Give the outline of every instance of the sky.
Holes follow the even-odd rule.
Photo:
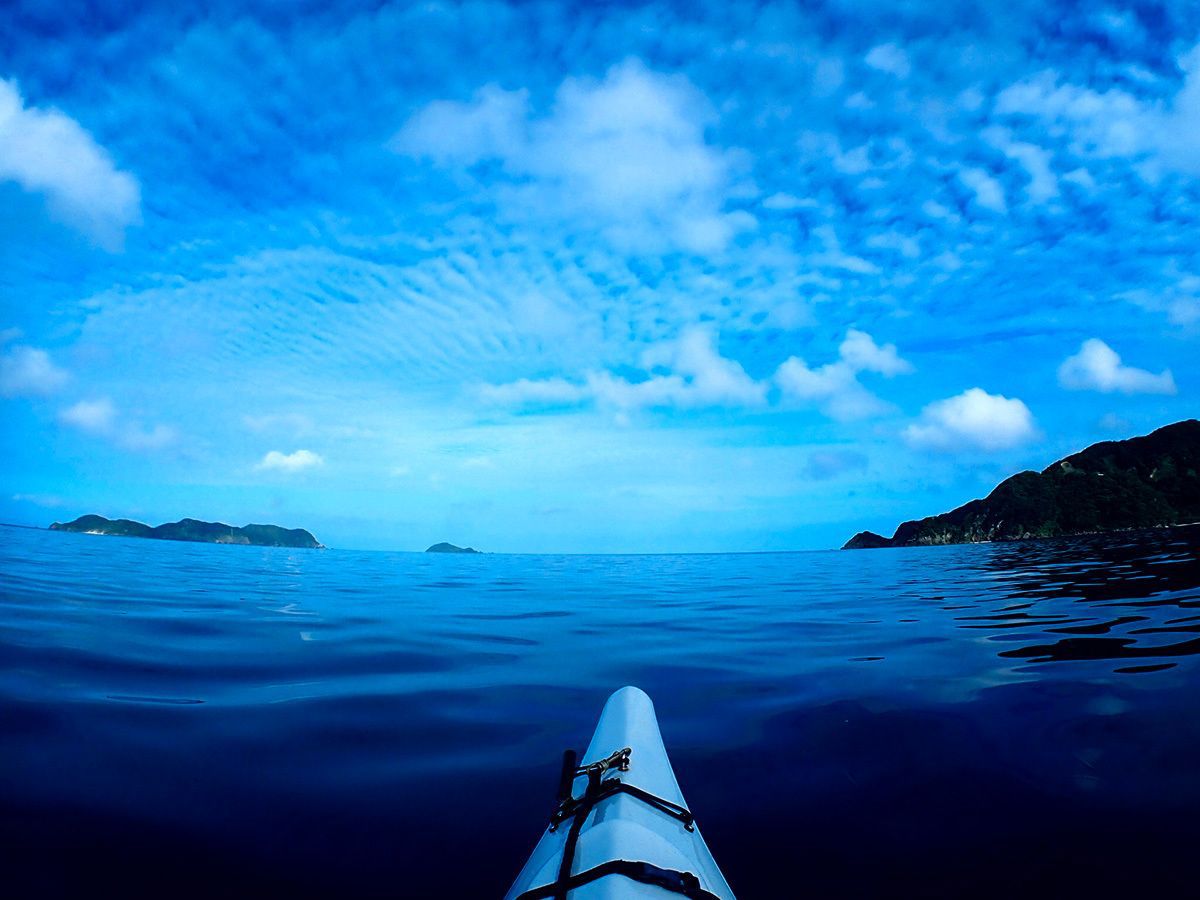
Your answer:
[[[190,517],[308,528],[330,547],[418,550],[441,539],[498,552],[715,552],[834,548],[862,528],[889,534],[900,521],[944,511],[1098,440],[1132,437],[1200,411],[1200,5],[1193,2],[798,3],[764,4],[209,2],[203,4],[98,2],[70,14],[59,3],[14,0],[0,12],[0,522],[42,526],[90,512],[156,523]]]

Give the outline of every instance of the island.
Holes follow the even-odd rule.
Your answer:
[[[430,553],[469,554],[478,554],[481,552],[470,547],[463,548],[446,542],[440,542],[428,547],[425,552]]]
[[[243,527],[236,527],[221,523],[206,522],[188,518],[154,527],[139,522],[126,519],[111,520],[99,515],[84,515],[70,522],[50,524],[50,530],[89,534],[108,535],[179,541],[315,549],[324,549],[311,533],[303,529],[287,529],[273,525],[249,524]]]
[[[1104,441],[1058,461],[1040,472],[1025,471],[1008,478],[983,499],[975,500],[946,513],[900,524],[891,539],[866,530],[853,536],[841,549],[865,549],[1014,540],[1188,524],[1200,521],[1200,421],[1190,419],[1163,427],[1147,435],[1119,441]]]

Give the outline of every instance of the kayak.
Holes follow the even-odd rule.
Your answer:
[[[627,686],[610,695],[581,765],[573,751],[565,751],[557,805],[543,835],[504,900],[670,900],[672,895],[696,900],[733,900],[734,896],[705,843],[684,800],[669,762],[650,698],[637,687]]]

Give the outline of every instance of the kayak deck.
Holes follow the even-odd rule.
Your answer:
[[[579,807],[577,814],[550,824],[505,899],[516,900],[524,894],[580,900],[665,900],[672,896],[733,900],[733,895],[688,811],[664,747],[650,697],[636,687],[624,687],[609,697],[583,759],[586,764],[602,761],[628,747],[627,769],[614,765],[600,772],[578,774],[571,782],[571,801],[561,809],[568,813],[572,803]],[[572,882],[560,882],[560,874],[575,881],[595,877],[562,893]],[[564,852],[570,853],[570,865],[563,871]],[[587,799],[598,798],[592,806]]]

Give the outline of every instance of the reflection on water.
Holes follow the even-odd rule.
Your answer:
[[[499,896],[525,859],[543,823],[561,748],[585,744],[605,695],[621,684],[637,683],[653,695],[682,785],[728,878],[741,896],[1190,896],[1189,858],[1200,832],[1200,720],[1195,715],[1200,644],[1200,527],[1168,531],[996,545],[796,554],[596,557],[445,556],[190,545],[0,528],[0,868],[24,895],[321,896]]]

